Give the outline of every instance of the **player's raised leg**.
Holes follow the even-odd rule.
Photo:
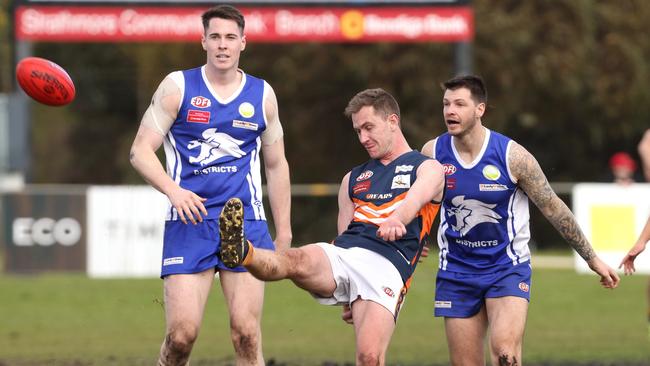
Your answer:
[[[334,279],[328,257],[322,248],[315,244],[306,245],[299,248],[292,248],[279,252],[262,249],[256,249],[245,238],[243,228],[243,208],[237,198],[232,198],[226,204],[220,216],[221,246],[220,255],[223,262],[230,267],[242,265],[256,278],[265,281],[274,281],[284,279],[290,279],[298,286],[310,292],[324,296],[330,296],[337,287]]]
[[[521,365],[522,355],[522,345],[528,308],[528,301],[523,298],[512,296],[507,296],[496,298],[486,298],[486,305],[487,313],[490,320],[490,352],[493,365],[504,366],[508,366]]]
[[[484,305],[477,314],[467,318],[459,318],[445,317],[445,328],[451,363],[452,366],[464,366],[485,365],[484,346],[484,340],[487,330],[487,317]]]
[[[366,300],[358,299],[352,303],[352,311],[356,336],[356,364],[362,366],[369,365],[376,366],[385,364],[386,351],[389,345],[392,334],[395,328],[395,320],[393,314],[383,306],[375,302]]]
[[[241,366],[264,366],[264,361],[262,351],[261,322],[264,293],[264,283],[246,272],[233,272],[222,270],[220,274],[221,285],[228,308],[232,343],[236,352],[236,365]]]
[[[192,274],[178,274],[166,276],[164,280],[164,295],[166,326],[166,334],[161,349],[158,366],[172,366],[187,365],[190,353],[199,332],[205,306],[214,278],[214,270],[210,269],[200,273]]]

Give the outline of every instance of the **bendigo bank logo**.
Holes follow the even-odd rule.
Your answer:
[[[192,98],[190,104],[198,108],[207,108],[211,106],[211,102],[208,98],[201,96],[197,96]]]

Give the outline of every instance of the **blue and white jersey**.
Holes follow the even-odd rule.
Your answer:
[[[267,124],[265,117],[263,102],[269,86],[265,81],[244,73],[240,87],[232,96],[225,100],[219,97],[209,83],[203,67],[171,73],[169,77],[176,82],[182,92],[181,102],[176,119],[165,137],[164,146],[166,157],[167,172],[172,179],[182,187],[208,200],[204,204],[208,212],[207,219],[216,219],[225,203],[230,197],[239,197],[244,204],[245,219],[266,220],[262,203],[262,188],[260,170],[261,135]],[[175,208],[170,205],[167,215],[167,220],[178,220],[179,216]]]
[[[530,238],[528,197],[522,189],[518,187],[507,166],[507,156],[513,140],[486,128],[485,140],[480,152],[474,161],[467,163],[462,161],[453,144],[454,137],[446,133],[436,139],[433,150],[434,158],[443,164],[447,182],[446,193],[443,201],[438,232],[439,256],[439,269],[458,273],[487,273],[494,272],[530,261],[530,253],[528,243]]]

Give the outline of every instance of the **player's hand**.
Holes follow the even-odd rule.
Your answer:
[[[623,259],[620,264],[618,268],[623,267],[625,275],[630,275],[635,272],[634,262],[637,256],[645,250],[646,244],[641,242],[637,242],[629,251]]]
[[[616,272],[616,271],[606,264],[597,256],[587,262],[590,268],[596,273],[600,276],[600,281],[601,285],[605,288],[613,289],[617,287],[620,281],[620,278]]]
[[[207,199],[203,198],[188,190],[179,187],[179,188],[168,195],[171,203],[178,213],[180,219],[184,224],[188,224],[188,218],[191,223],[196,225],[196,224],[203,221],[203,216],[207,216],[208,212],[203,204]]]
[[[349,304],[344,304],[343,307],[342,315],[341,316],[342,320],[349,324],[353,324],[354,323],[353,320],[352,312],[351,308]]]
[[[381,237],[384,241],[394,241],[400,239],[406,232],[405,226],[397,216],[393,214],[387,217],[385,221],[381,223],[377,231],[377,236]]]

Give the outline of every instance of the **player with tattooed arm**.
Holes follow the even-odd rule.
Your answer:
[[[422,151],[424,155],[433,157],[443,165],[446,175],[447,192],[442,204],[438,234],[439,254],[439,268],[436,281],[435,316],[444,317],[447,341],[452,365],[485,365],[484,344],[489,334],[489,351],[493,365],[521,365],[522,344],[531,288],[530,253],[528,243],[530,238],[528,200],[532,201],[562,236],[600,278],[603,288],[615,288],[619,282],[618,274],[598,257],[580,229],[572,213],[553,191],[537,161],[526,149],[507,137],[483,127],[481,119],[486,110],[487,94],[482,78],[474,76],[460,76],[443,83],[443,113],[448,132],[426,143]]]

